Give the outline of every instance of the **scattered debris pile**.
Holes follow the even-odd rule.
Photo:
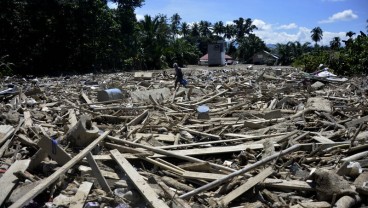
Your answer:
[[[111,207],[115,208],[136,207],[291,207],[295,208],[354,207],[368,204],[368,140],[367,82],[361,78],[341,79],[336,77],[332,79],[310,75],[291,68],[274,68],[266,69],[237,65],[232,68],[193,68],[183,69],[189,84],[186,88],[173,89],[173,71],[106,74],[63,77],[25,78],[10,77],[1,80],[0,101],[0,206],[16,208],[21,207]]]

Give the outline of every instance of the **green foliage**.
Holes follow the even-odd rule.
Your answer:
[[[349,45],[337,51],[325,50],[320,50],[316,52],[304,54],[296,59],[293,63],[293,66],[298,67],[302,67],[308,72],[312,72],[316,70],[319,64],[325,64],[337,74],[341,75],[366,74],[368,71],[368,37],[363,33],[355,39],[350,39]]]
[[[11,67],[15,64],[6,61],[7,56],[2,56],[4,57],[0,57],[0,77],[6,76],[7,75],[11,75],[12,73],[12,69]]]
[[[266,50],[266,46],[264,42],[257,36],[253,34],[249,34],[249,35],[238,40],[239,47],[237,51],[237,56],[241,62],[249,62],[254,54],[260,51],[265,50]]]
[[[311,34],[311,38],[315,43],[316,47],[317,45],[317,41],[318,43],[321,39],[322,40],[323,35],[323,31],[320,27],[316,27],[312,29]]]

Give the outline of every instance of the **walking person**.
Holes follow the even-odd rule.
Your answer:
[[[179,83],[179,88],[181,83],[184,87],[186,87],[187,81],[183,78],[183,74],[181,69],[176,62],[175,64],[174,62],[173,66],[175,70],[175,89],[174,87],[175,91],[177,87],[177,83]]]

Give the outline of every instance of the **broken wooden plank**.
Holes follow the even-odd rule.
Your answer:
[[[80,186],[77,191],[77,192],[73,198],[72,197],[72,202],[70,203],[69,208],[83,208],[88,195],[92,187],[93,183],[85,181],[80,185]]]
[[[127,160],[122,156],[118,150],[111,150],[110,152],[112,156],[118,164],[124,171],[139,191],[144,197],[150,206],[156,208],[163,208],[167,207],[168,208],[167,204],[158,198],[158,196],[155,192],[148,184],[144,179]]]
[[[348,127],[353,127],[360,124],[360,123],[367,122],[368,120],[368,115],[363,117],[362,117],[358,119],[355,119],[351,121],[345,123],[345,126]]]
[[[96,178],[102,189],[103,190],[108,193],[112,193],[112,191],[109,186],[106,180],[98,166],[95,160],[94,160],[92,155],[90,151],[86,156],[89,164],[92,169],[93,174]],[[119,177],[118,179],[120,179]]]
[[[181,129],[179,130],[184,130],[189,132],[190,133],[202,136],[207,137],[213,138],[219,140],[221,139],[221,137],[217,135],[211,134],[206,133],[202,132],[187,128],[183,127],[178,127]]]
[[[106,131],[102,134],[84,149],[74,157],[67,163],[61,167],[51,175],[48,177],[42,180],[42,182],[28,193],[24,195],[11,205],[9,208],[16,208],[24,206],[28,202],[39,194],[58,179],[61,175],[66,173],[67,171],[81,160],[98,144],[106,137],[107,137],[110,132],[111,131]]]
[[[92,102],[89,98],[84,92],[85,91],[81,91],[81,95],[83,99],[84,99],[87,104],[92,104]]]
[[[43,151],[45,152],[54,160],[61,166],[65,164],[72,159],[72,157],[54,141],[51,139],[44,136],[43,136],[39,142],[37,144],[42,150]],[[42,161],[37,161],[40,162]]]
[[[265,181],[261,183],[261,185],[266,187],[280,189],[285,190],[289,190],[308,191],[313,191],[315,190],[312,185],[304,181],[295,180],[291,180],[273,179],[265,179]]]
[[[9,125],[0,125],[0,145],[1,145],[13,134],[15,130],[13,126]]]
[[[213,96],[208,98],[201,101],[196,102],[194,105],[200,105],[208,102],[214,99],[219,96],[220,96],[225,93],[229,91],[230,90],[225,90]]]
[[[24,111],[23,116],[24,114],[24,124],[26,127],[30,127],[34,124],[33,123],[30,112],[28,111]]]
[[[180,198],[184,199],[189,198],[194,195],[198,194],[202,192],[218,186],[227,181],[237,176],[245,173],[257,167],[275,159],[282,156],[290,153],[297,150],[303,146],[301,145],[295,145],[286,149],[281,152],[274,154],[266,158],[264,158],[250,165],[248,165],[243,168],[239,170],[229,174],[223,178],[212,182],[207,184],[187,193],[180,196]]]
[[[10,166],[10,167],[4,174],[0,179],[0,189],[1,187],[0,196],[0,205],[1,207],[12,190],[17,183],[17,179],[18,179],[14,174],[14,173],[19,171],[23,172],[27,169],[30,162],[30,160],[16,160],[15,163]]]
[[[253,187],[257,184],[265,179],[269,176],[274,172],[272,168],[273,167],[268,167],[255,176],[251,178],[250,178],[243,184],[228,194],[222,198],[221,197],[220,204],[223,204],[221,205],[226,206],[235,199]]]
[[[182,177],[190,179],[196,179],[210,181],[217,180],[222,178],[227,175],[221,174],[209,173],[203,172],[185,171],[182,173]]]

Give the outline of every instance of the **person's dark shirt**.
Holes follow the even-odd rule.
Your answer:
[[[180,67],[176,67],[175,70],[177,79],[178,78],[182,78],[183,76],[183,75],[182,71]]]

